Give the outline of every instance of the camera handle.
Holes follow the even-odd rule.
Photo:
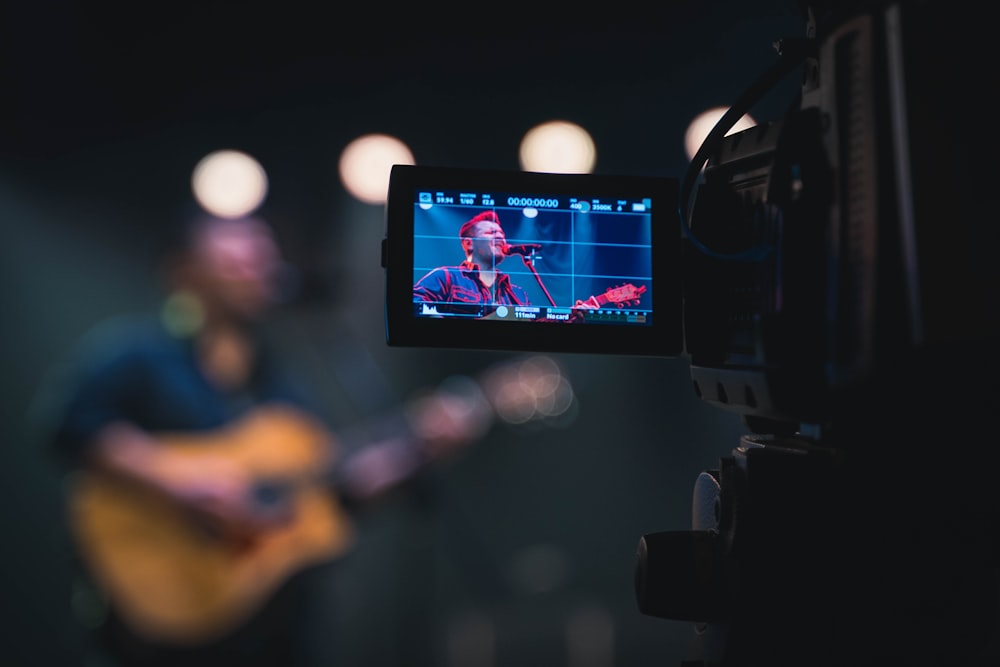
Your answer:
[[[1000,660],[1000,645],[994,639],[1000,614],[1000,511],[976,469],[964,469],[915,446],[890,453],[865,450],[838,451],[806,436],[743,435],[739,446],[714,469],[700,473],[693,488],[692,530],[649,533],[639,539],[634,574],[638,610],[650,616],[694,623],[692,651],[698,658],[681,663],[686,667],[734,667],[747,665],[836,667],[885,663],[915,665],[964,664],[960,656],[982,656]],[[937,439],[944,451],[959,446],[956,441]],[[873,441],[859,433],[860,444],[873,445]],[[993,468],[984,455],[982,474]]]
[[[731,456],[721,459],[719,468],[700,473],[693,488],[692,530],[659,532],[643,535],[638,544],[635,574],[635,589],[640,612],[650,616],[695,622],[696,648],[709,665],[722,664],[727,654],[778,661],[784,656],[800,660],[818,647],[827,647],[823,610],[812,610],[818,600],[829,599],[830,579],[816,575],[831,566],[834,549],[831,525],[837,463],[832,453],[799,436],[781,438],[745,434]],[[773,628],[780,627],[783,641],[775,644]]]

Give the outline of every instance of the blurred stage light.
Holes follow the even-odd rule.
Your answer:
[[[728,107],[715,107],[701,113],[692,120],[685,133],[684,143],[688,160],[692,159],[702,144],[704,140],[724,114],[728,111]],[[749,115],[745,113],[726,134],[727,135],[747,129],[756,125],[756,121]]]
[[[596,150],[594,142],[588,132],[578,125],[567,121],[550,121],[536,126],[527,132],[522,139],[519,151],[521,170],[528,171],[559,173],[591,173],[596,163]]]
[[[571,409],[575,404],[577,397],[570,381],[559,365],[551,356],[538,354],[526,357],[491,372],[486,391],[490,398],[498,419],[510,425],[518,425],[540,420],[548,421],[558,418],[567,422],[572,420]]]
[[[594,603],[584,603],[571,612],[566,624],[566,641],[568,657],[568,667],[610,667],[615,664],[615,623],[613,614],[602,605]]]
[[[405,143],[395,137],[377,133],[362,136],[354,140],[342,151],[339,162],[339,176],[344,187],[356,199],[368,204],[381,205],[385,203],[388,188],[390,169],[393,164],[414,164],[414,156]]]
[[[211,214],[225,218],[235,218],[251,214],[261,205],[267,195],[268,181],[266,173],[260,164],[251,156],[241,151],[225,149],[213,152],[201,159],[193,170],[191,183],[194,196],[202,208]]]
[[[496,664],[496,624],[486,611],[475,609],[469,609],[458,612],[448,623],[446,630],[447,665],[468,665],[474,667],[491,667]]]

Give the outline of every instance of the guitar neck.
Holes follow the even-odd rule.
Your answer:
[[[631,284],[627,284],[619,287],[610,288],[603,293],[592,298],[599,308],[610,303],[611,304],[621,308],[627,304],[638,305],[642,294],[646,291],[645,285],[637,287]]]

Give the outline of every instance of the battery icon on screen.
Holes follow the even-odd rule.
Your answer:
[[[632,212],[644,212],[646,209],[646,205],[647,204],[643,203],[636,202],[632,204]]]

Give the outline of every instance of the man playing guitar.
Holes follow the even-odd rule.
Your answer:
[[[345,508],[370,500],[481,434],[482,414],[470,409],[467,398],[440,393],[409,404],[397,430],[348,458],[320,419],[304,386],[284,368],[262,325],[277,300],[282,258],[272,229],[261,220],[204,218],[192,224],[165,264],[170,295],[160,316],[116,321],[98,328],[90,339],[52,440],[53,451],[75,471],[68,516],[85,574],[108,603],[110,613],[98,631],[101,647],[116,665],[297,665],[296,660],[317,659],[302,650],[308,644],[333,654],[332,642],[307,641],[302,634],[330,617],[317,613],[313,582],[352,541]]]

